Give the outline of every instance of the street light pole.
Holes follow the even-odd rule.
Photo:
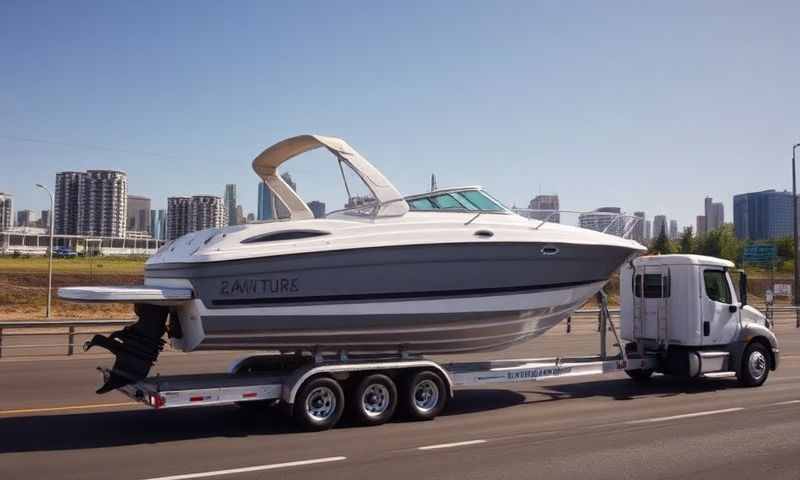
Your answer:
[[[800,284],[800,272],[798,269],[798,214],[797,198],[796,177],[796,151],[800,144],[800,143],[793,145],[792,154],[792,172],[793,194],[793,252],[794,260],[793,303],[795,306],[800,305],[798,293],[798,287]],[[800,326],[800,317],[798,317],[798,326]]]
[[[52,272],[53,250],[54,222],[54,198],[50,190],[41,184],[36,184],[36,187],[43,189],[48,193],[50,199],[49,226],[49,248],[48,277],[48,291],[46,315],[47,319],[51,318],[52,290]]]

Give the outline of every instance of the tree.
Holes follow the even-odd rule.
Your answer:
[[[673,247],[671,243],[667,237],[666,233],[663,228],[651,247],[650,253],[665,254],[670,254],[674,252]]]
[[[682,236],[680,240],[680,252],[685,254],[694,253],[695,243],[693,235],[693,228],[690,226],[685,228]]]
[[[727,259],[733,262],[738,262],[742,257],[744,246],[744,242],[736,238],[732,224],[725,224],[718,229],[713,230],[707,233],[698,243],[696,250],[700,254]]]

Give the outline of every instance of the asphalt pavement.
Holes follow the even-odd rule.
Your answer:
[[[667,479],[800,478],[800,332],[787,324],[778,327],[783,363],[762,388],[742,389],[734,379],[679,380],[660,376],[645,386],[630,382],[623,374],[459,390],[443,415],[431,422],[398,421],[374,428],[346,424],[328,432],[301,433],[277,411],[247,412],[233,406],[203,407],[157,411],[135,404],[119,393],[93,394],[101,380],[96,365],[111,365],[109,355],[0,360],[0,479],[178,479],[205,478],[235,479],[320,477],[401,479],[410,478],[442,479],[529,478]],[[450,361],[597,353],[597,337],[586,332],[572,335],[550,335],[499,353],[441,358]],[[239,354],[225,353],[163,354],[156,369],[161,374],[222,372]]]

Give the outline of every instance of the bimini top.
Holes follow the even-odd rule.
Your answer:
[[[286,161],[302,153],[321,147],[327,148],[338,160],[348,165],[363,181],[370,190],[376,201],[373,216],[402,216],[410,209],[400,193],[383,174],[342,139],[315,135],[300,135],[279,142],[269,147],[253,160],[252,167],[270,189],[288,209],[292,220],[313,218],[313,214],[307,205],[277,173],[277,168]]]

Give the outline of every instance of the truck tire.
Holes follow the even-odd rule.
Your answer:
[[[431,420],[441,413],[445,407],[448,399],[448,392],[445,382],[438,373],[430,370],[422,370],[407,374],[401,387],[400,401],[408,418],[414,420]]]
[[[751,342],[746,348],[742,357],[742,361],[737,373],[737,378],[742,386],[749,387],[757,387],[762,385],[766,380],[769,375],[770,367],[770,358],[767,350],[760,342]]]
[[[638,383],[642,383],[649,382],[654,372],[652,369],[633,369],[631,370],[625,370],[625,373],[634,381]]]
[[[342,388],[336,380],[328,377],[317,377],[306,381],[299,390],[296,396],[293,407],[293,417],[298,426],[305,430],[317,431],[331,429],[337,424],[343,413],[345,406],[345,400]]]
[[[379,425],[391,420],[397,407],[398,399],[397,387],[390,377],[382,374],[371,374],[364,377],[354,388],[348,401],[351,411],[356,422],[365,425]]]

